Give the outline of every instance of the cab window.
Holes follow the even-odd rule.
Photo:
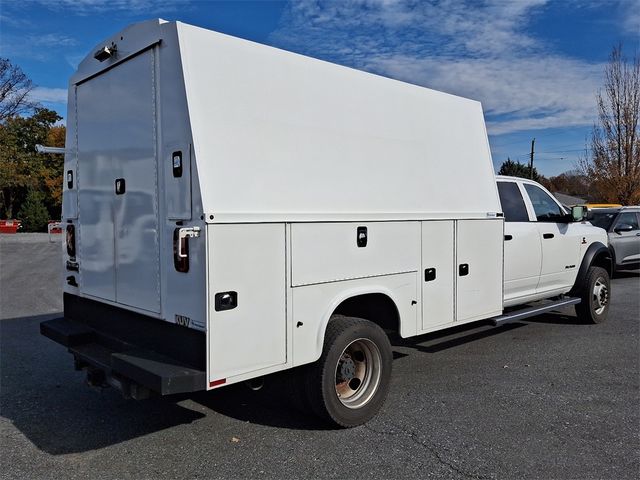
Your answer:
[[[499,182],[497,183],[500,200],[505,218],[505,222],[528,222],[529,220],[525,204],[521,192],[516,183],[512,182]]]
[[[531,184],[524,184],[526,190],[531,201],[538,221],[557,221],[560,217],[564,217],[565,213],[561,207],[554,201],[552,197],[539,187]]]

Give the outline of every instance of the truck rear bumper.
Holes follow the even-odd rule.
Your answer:
[[[126,397],[145,398],[151,391],[163,395],[206,390],[206,373],[199,353],[201,340],[203,352],[205,345],[204,334],[138,314],[70,295],[65,295],[65,317],[42,322],[40,326],[41,334],[65,346],[74,357],[76,369],[87,369],[89,383],[102,385],[107,384],[119,388]]]

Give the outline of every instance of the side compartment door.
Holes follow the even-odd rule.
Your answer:
[[[230,224],[226,225],[209,225],[207,229],[208,283],[208,295],[209,323],[208,327],[209,357],[208,372],[210,382],[255,371],[286,362],[285,261],[285,224]]]
[[[454,264],[455,245],[454,238],[454,221],[423,221],[422,226],[422,328],[423,332],[442,325],[454,323],[454,293],[455,289]]]
[[[456,235],[457,250],[456,255],[456,321],[470,321],[498,315],[502,313],[503,297],[503,219],[479,219],[477,220],[457,220]]]

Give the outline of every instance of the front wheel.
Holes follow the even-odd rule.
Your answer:
[[[307,398],[312,409],[318,416],[342,427],[352,427],[363,424],[375,416],[382,406],[388,392],[391,371],[392,355],[390,343],[384,331],[377,325],[364,319],[334,315],[327,327],[322,355],[318,361],[312,365],[306,376]]]
[[[589,268],[579,291],[582,302],[576,305],[576,312],[579,319],[586,323],[601,323],[605,321],[607,317],[609,309],[611,291],[610,280],[608,273],[604,268],[593,266]]]

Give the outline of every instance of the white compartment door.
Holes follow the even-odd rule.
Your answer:
[[[455,243],[454,238],[454,221],[424,221],[422,225],[422,271],[421,275],[422,289],[422,330],[426,331],[438,326],[450,324],[454,321],[454,293],[455,289],[454,264]]]
[[[456,222],[456,244],[457,244],[455,273],[456,277],[456,321],[469,321],[498,315],[502,313],[503,289],[503,221],[499,219],[480,219],[478,220],[460,220]]]
[[[77,86],[78,137],[79,239],[80,287],[82,293],[153,312],[160,312],[158,217],[156,145],[155,133],[154,62],[154,50],[149,50]]]
[[[207,227],[209,318],[208,332],[209,352],[209,381],[212,382],[255,371],[286,362],[285,260],[285,224],[231,224],[227,225],[211,225]]]

